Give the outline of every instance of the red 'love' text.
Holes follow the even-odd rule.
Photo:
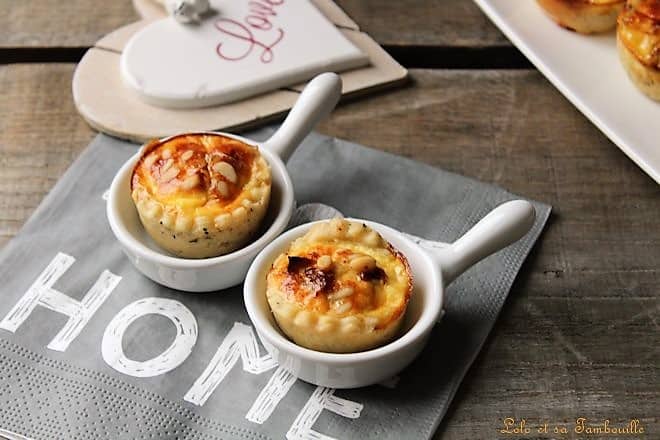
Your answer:
[[[277,16],[276,8],[282,5],[286,0],[254,0],[248,2],[248,12],[240,21],[235,19],[223,17],[215,20],[214,27],[226,37],[225,41],[218,43],[216,47],[216,53],[222,59],[230,61],[238,61],[246,58],[256,51],[262,63],[271,63],[274,58],[273,48],[283,40],[286,31],[279,27],[275,27],[272,20]],[[255,31],[259,34],[259,38],[255,35]]]

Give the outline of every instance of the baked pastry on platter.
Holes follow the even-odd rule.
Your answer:
[[[620,59],[629,76],[638,88],[651,98],[660,101],[660,0],[629,0],[618,20],[617,35],[617,44]]]
[[[244,245],[259,227],[267,211],[271,189],[271,178],[269,166],[256,147],[249,145],[238,140],[217,134],[202,133],[180,135],[161,141],[154,141],[146,145],[133,171],[131,182],[132,196],[144,228],[158,245],[179,257],[192,258],[203,258],[221,255],[232,251]]]
[[[560,26],[585,34],[604,32],[613,29],[616,25],[618,15],[624,6],[625,0],[537,0],[539,4]]]
[[[272,312],[281,330],[298,345],[320,351],[338,353],[359,352],[380,346],[395,338],[400,328],[413,287],[412,275],[406,258],[395,249],[374,230],[362,223],[339,218],[313,225],[306,234],[292,242],[289,248],[275,260],[267,276],[267,298]]]

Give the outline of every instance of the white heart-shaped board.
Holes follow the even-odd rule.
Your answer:
[[[131,38],[121,55],[121,73],[124,84],[136,92],[141,99],[150,104],[170,108],[197,108],[226,103],[298,83],[324,71],[342,71],[368,64],[368,57],[357,48],[307,0],[210,0],[215,14],[206,17],[198,24],[183,25],[170,17],[154,22],[138,32]]]

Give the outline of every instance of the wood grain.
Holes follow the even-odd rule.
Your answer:
[[[612,279],[629,286],[650,288],[659,281],[658,262],[648,256],[660,251],[660,230],[657,217],[660,212],[660,188],[589,122],[538,73],[533,71],[449,71],[413,70],[414,85],[376,98],[341,106],[321,129],[333,135],[417,159],[445,169],[499,185],[512,191],[554,205],[554,217],[546,237],[547,241],[532,273],[532,294],[536,296],[580,296],[592,290],[601,290],[600,296],[620,296],[624,291],[615,289]],[[587,279],[590,284],[588,289],[582,285]],[[555,290],[559,284],[563,290]]]
[[[410,0],[387,1],[377,0],[336,0],[346,13],[354,19],[360,27],[382,45],[409,46],[445,46],[478,47],[511,45],[508,41],[471,0],[432,0],[428,1]]]
[[[339,4],[359,26],[381,44],[390,45],[453,46],[478,47],[510,45],[507,41],[470,0],[436,0],[425,2],[414,0],[384,1],[374,0],[339,0]],[[24,0],[20,1],[4,0],[0,4],[6,13],[0,14],[0,48],[86,47],[90,47],[105,34],[138,19],[131,0],[123,0],[99,3],[86,0],[70,0],[65,3],[54,0]]]
[[[27,48],[62,47],[90,47],[104,35],[119,27],[139,19],[130,0],[107,1],[100,3],[95,1],[75,0],[64,2],[56,0],[27,0],[23,1],[3,0],[0,2],[3,12],[0,16],[0,47],[6,48],[15,47]]]
[[[504,417],[526,417],[530,423],[548,421],[572,424],[577,416],[622,423],[635,416],[648,428],[646,439],[660,436],[657,408],[660,404],[657,368],[660,363],[660,303],[659,298],[660,262],[660,188],[615,147],[535,71],[411,71],[413,84],[405,89],[342,105],[321,127],[322,132],[411,157],[427,163],[505,187],[514,192],[553,204],[554,212],[549,225],[522,270],[490,338],[467,377],[436,437],[445,439],[506,438],[497,433]],[[69,90],[73,65],[31,65],[0,66],[0,79],[8,91],[0,100],[0,243],[14,235],[56,180],[94,134],[75,113]]]
[[[76,113],[71,94],[71,82],[74,66],[70,64],[31,64],[27,65],[8,65],[0,67],[0,83],[5,91],[0,95],[0,246],[16,234],[21,226],[61,175],[95,134]]]

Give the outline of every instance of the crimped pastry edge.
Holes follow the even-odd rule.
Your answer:
[[[313,311],[303,309],[291,302],[278,290],[273,291],[269,289],[267,294],[270,306],[279,328],[294,342],[303,347],[319,351],[335,353],[350,353],[364,351],[384,345],[394,339],[400,330],[405,317],[405,310],[395,319],[389,322],[386,327],[379,329],[375,328],[373,321],[369,320],[369,316],[358,314],[341,317],[318,313]]]
[[[641,62],[625,45],[617,33],[617,47],[620,60],[629,77],[636,87],[653,100],[660,101],[660,70],[652,66],[648,66]]]

